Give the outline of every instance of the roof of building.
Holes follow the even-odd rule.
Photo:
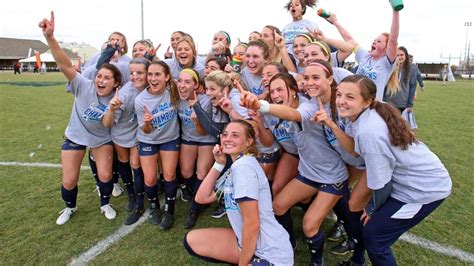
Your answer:
[[[31,52],[30,56],[32,56],[35,50],[40,51],[38,52],[43,53],[49,50],[49,47],[41,41],[39,40],[24,39],[12,38],[0,37],[0,59],[22,59],[28,57],[28,53],[31,47]],[[80,57],[77,54],[68,49],[63,49],[68,57],[71,59],[76,59]]]

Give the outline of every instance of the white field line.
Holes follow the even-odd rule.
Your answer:
[[[55,168],[62,168],[62,166],[61,164],[43,163],[35,163],[17,162],[0,162],[0,166],[17,166],[32,167],[36,167]],[[88,166],[81,166],[81,170],[85,170],[90,169]]]
[[[423,248],[428,249],[440,254],[457,258],[462,261],[474,263],[474,254],[449,246],[440,244],[412,234],[410,233],[405,233],[399,238],[402,240],[409,243]]]
[[[148,210],[140,219],[138,222],[130,226],[123,225],[114,233],[94,246],[78,257],[72,260],[69,265],[83,265],[92,260],[104,251],[115,242],[119,240],[134,230],[145,221],[148,214]],[[400,238],[401,240],[409,243],[435,252],[440,254],[457,258],[462,261],[474,263],[474,254],[447,245],[443,245],[409,233],[405,233]],[[0,166],[14,166],[37,167],[61,168],[61,164],[41,163],[32,163],[10,162],[0,162]],[[90,169],[86,166],[81,166],[81,170]]]
[[[149,214],[148,209],[139,220],[135,224],[127,226],[123,225],[116,231],[105,239],[99,242],[88,250],[72,260],[68,265],[85,265],[91,261],[103,252],[116,242],[121,240],[124,237],[135,230],[138,226],[142,224],[146,221]]]

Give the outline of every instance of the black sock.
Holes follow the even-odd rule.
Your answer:
[[[98,183],[100,194],[101,195],[100,198],[101,206],[108,204],[112,193],[113,187],[113,181],[111,180],[105,183],[99,180]]]
[[[136,205],[134,205],[138,208],[144,208],[144,196],[145,192],[144,185],[144,178],[142,169],[141,167],[136,169],[131,169],[133,170],[134,180],[134,184],[136,199]]]
[[[120,175],[119,170],[119,162],[116,154],[114,150],[113,160],[112,171],[112,178],[113,184],[114,184],[118,183]]]
[[[324,232],[320,231],[317,234],[311,237],[307,237],[306,241],[310,252],[311,259],[311,263],[322,264],[323,257],[324,237]]]
[[[69,190],[67,190],[62,184],[61,188],[61,192],[62,198],[65,203],[66,207],[72,208],[76,207],[77,196],[78,192],[78,188],[76,185],[73,189]]]
[[[347,198],[343,197],[342,197],[336,204],[333,208],[333,210],[337,217],[337,222],[341,223],[343,226],[345,230],[348,237],[351,238],[353,237],[352,234],[350,226],[350,219],[349,208]]]
[[[118,161],[118,166],[119,172],[127,191],[128,196],[134,196],[134,188],[132,171],[129,162],[122,162]]]
[[[175,179],[172,181],[166,181],[165,179],[165,211],[171,214],[172,215],[174,215],[175,202],[176,198],[177,188],[177,182],[179,182]]]
[[[288,233],[289,235],[289,239],[293,248],[296,246],[296,241],[294,237],[293,226],[293,221],[292,219],[290,210],[288,210],[285,214],[281,215],[275,215],[276,220],[279,222]]]
[[[157,186],[156,184],[152,186],[151,187],[145,184],[144,187],[144,189],[146,193],[148,199],[150,203],[151,204],[155,204],[156,208],[159,208],[160,205],[157,196]]]
[[[195,194],[196,194],[203,180],[201,180],[197,178],[196,178],[192,188],[194,193]]]
[[[363,212],[364,211],[361,211],[357,212],[350,212],[350,224],[349,228],[351,232],[352,238],[354,242],[354,250],[353,254],[351,258],[352,261],[359,264],[363,264],[365,263],[365,259],[364,255],[365,253],[365,249],[362,237],[362,223],[360,222],[360,218]]]

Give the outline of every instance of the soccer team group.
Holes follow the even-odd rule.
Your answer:
[[[133,44],[132,58],[127,56],[128,48],[126,37],[119,32],[112,33],[100,52],[80,68],[73,66],[54,37],[54,14],[38,23],[59,68],[68,80],[67,91],[74,95],[74,104],[61,149],[63,172],[61,195],[66,207],[56,221],[59,226],[68,222],[77,209],[78,182],[82,160],[87,154],[100,196],[100,209],[107,219],[116,219],[116,212],[109,203],[114,187],[114,172],[119,173],[128,194],[126,225],[134,224],[146,213],[148,221],[166,231],[174,224],[175,201],[179,190],[182,198],[192,202],[184,225],[187,230],[194,227],[202,210],[211,203],[217,202],[217,217],[226,214],[231,227],[193,229],[184,236],[184,247],[190,255],[211,262],[245,265],[293,265],[298,242],[294,237],[291,209],[299,206],[304,212],[301,226],[312,265],[324,265],[323,246],[326,239],[339,239],[343,231],[347,236],[346,244],[336,246],[336,252],[353,251],[352,257],[340,265],[365,265],[365,251],[374,265],[397,265],[390,247],[403,233],[420,222],[438,207],[451,192],[452,180],[440,159],[418,140],[401,113],[412,111],[418,69],[409,62],[407,49],[398,45],[400,11],[393,7],[390,32],[379,34],[368,51],[362,48],[339,22],[335,14],[319,13],[340,32],[341,38],[333,39],[324,35],[315,23],[302,18],[306,11],[315,6],[315,1],[291,0],[286,7],[293,20],[281,30],[271,25],[250,34],[248,43],[239,41],[230,52],[231,38],[226,31],[214,33],[211,51],[205,56],[198,56],[192,35],[178,30],[171,35],[171,44],[161,61],[156,55],[157,48],[148,40],[139,40]],[[328,237],[321,229],[321,224],[332,211],[337,217],[337,222]],[[354,52],[358,66],[351,72],[342,67],[344,60]],[[164,207],[158,201],[160,192],[164,193]],[[145,196],[149,211],[145,212]]]

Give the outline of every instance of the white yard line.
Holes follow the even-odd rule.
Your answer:
[[[113,244],[121,239],[136,229],[140,225],[146,221],[146,217],[148,217],[148,210],[140,219],[137,223],[129,226],[122,225],[118,230],[108,237],[95,245],[78,257],[73,259],[68,265],[83,265],[92,260]],[[439,243],[414,235],[410,233],[405,233],[400,238],[401,240],[409,243],[435,252],[444,255],[454,257],[462,261],[474,263],[474,254],[461,250],[451,246],[439,244]],[[41,163],[4,162],[0,162],[0,166],[13,166],[36,167],[61,168],[61,164]],[[86,170],[90,168],[87,166],[81,166],[81,170]]]
[[[135,224],[127,226],[123,225],[116,231],[105,239],[99,242],[95,245],[79,256],[73,259],[68,265],[85,265],[106,250],[112,245],[116,242],[120,241],[124,237],[135,230],[138,226],[142,224],[146,221],[149,214],[148,209],[139,220]]]

